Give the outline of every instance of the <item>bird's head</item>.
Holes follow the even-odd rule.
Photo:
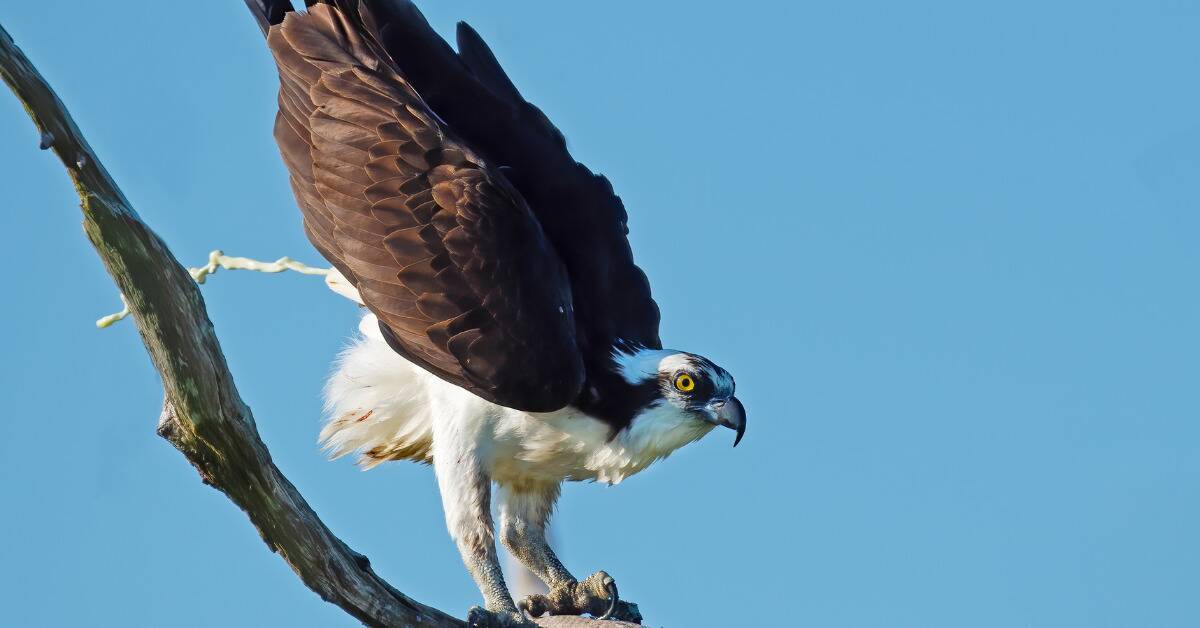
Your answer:
[[[734,447],[741,441],[746,428],[746,415],[744,407],[735,395],[735,381],[728,372],[702,356],[679,351],[638,349],[630,352],[620,352],[614,357],[620,373],[628,383],[652,389],[662,401],[662,405],[682,416],[705,423],[727,427],[736,431]]]

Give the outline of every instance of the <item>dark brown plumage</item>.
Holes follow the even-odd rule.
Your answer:
[[[279,68],[281,84],[275,134],[312,242],[359,290],[395,350],[434,373],[495,403],[523,410],[546,411],[572,404],[611,416],[615,428],[623,427],[622,404],[607,389],[625,385],[610,371],[613,345],[658,347],[658,312],[644,275],[631,261],[624,208],[607,182],[570,158],[561,135],[538,110],[523,100],[476,32],[460,24],[458,55],[435,34],[409,1],[352,2],[311,5],[308,16],[290,15],[269,28],[268,41]],[[283,16],[278,3],[267,3],[266,16]]]

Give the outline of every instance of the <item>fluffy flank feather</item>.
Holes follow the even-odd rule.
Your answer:
[[[428,464],[432,461],[431,451],[432,435],[431,410],[425,387],[417,383],[429,374],[400,357],[384,341],[379,331],[377,319],[373,315],[364,317],[360,325],[360,336],[338,356],[334,372],[325,386],[325,407],[329,419],[318,439],[332,459],[357,452],[359,465],[368,469],[384,461],[406,459]]]

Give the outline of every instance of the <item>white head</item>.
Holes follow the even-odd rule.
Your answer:
[[[746,429],[746,415],[743,405],[735,396],[735,381],[728,372],[702,356],[679,351],[638,349],[630,352],[616,351],[614,357],[618,372],[627,383],[638,389],[645,398],[658,408],[669,408],[682,417],[731,428],[736,431],[735,446],[739,443]]]

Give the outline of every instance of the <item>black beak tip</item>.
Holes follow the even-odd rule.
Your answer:
[[[735,440],[733,446],[735,447],[739,444],[743,437],[746,429],[746,415],[744,405],[735,397],[729,400],[722,409],[724,412],[722,417],[722,424],[734,429],[736,433]]]

